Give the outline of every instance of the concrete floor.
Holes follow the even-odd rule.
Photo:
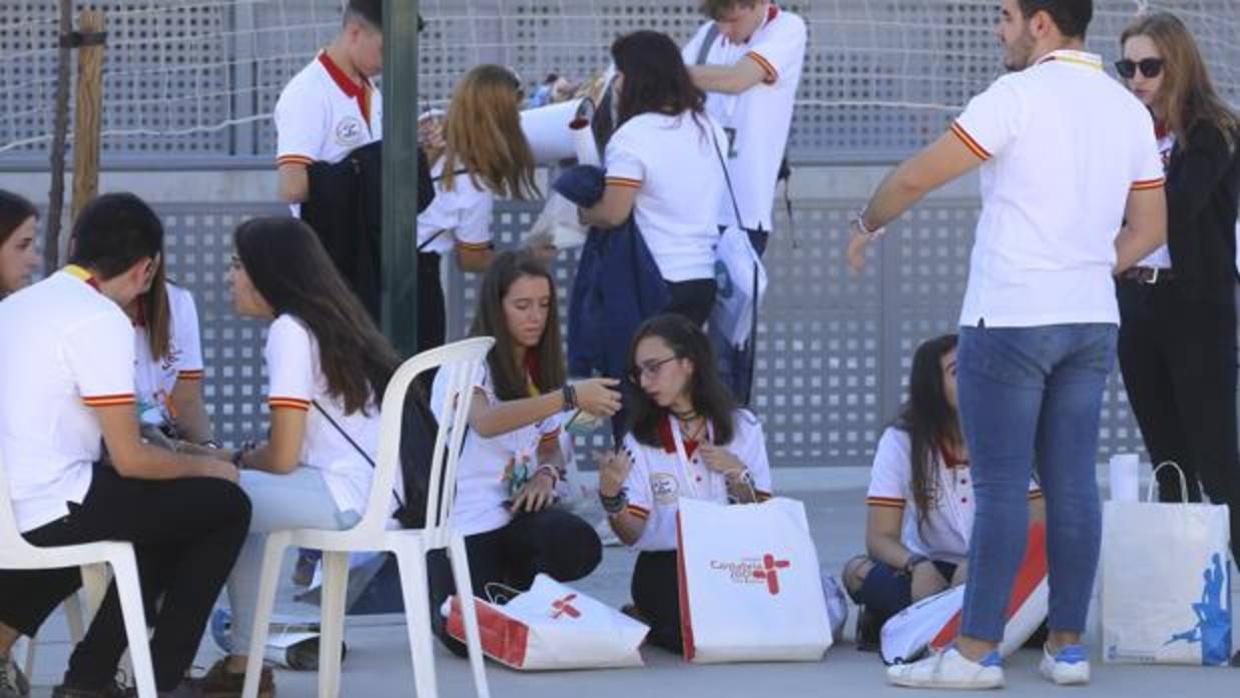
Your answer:
[[[910,694],[884,685],[883,667],[875,654],[858,653],[851,642],[852,617],[844,638],[818,663],[694,666],[658,649],[645,648],[646,667],[626,670],[522,674],[491,664],[488,673],[492,695],[501,698],[576,698],[588,693],[589,698],[631,698],[636,695],[735,697],[751,698],[764,694],[781,698],[824,695],[871,696]],[[341,696],[364,697],[413,696],[413,677],[403,616],[389,615],[351,619],[347,633],[349,652],[344,668]],[[1098,696],[1165,695],[1240,696],[1240,669],[1116,666],[1094,662],[1094,681],[1087,691]],[[851,485],[845,489],[790,493],[805,502],[824,570],[837,572],[846,560],[861,550],[864,522],[863,490]],[[620,548],[608,548],[598,571],[575,587],[615,606],[626,603],[634,554]],[[45,698],[63,670],[69,649],[64,619],[54,618],[44,633],[34,677],[34,698]],[[1037,652],[1024,650],[1007,661],[1007,695],[1040,696],[1052,689],[1036,675]],[[442,697],[473,695],[468,663],[437,649],[437,669]],[[278,671],[276,676],[279,698],[307,698],[317,695],[317,674],[310,672]],[[204,668],[221,655],[209,639],[204,643],[196,664]],[[283,602],[281,611],[298,610],[294,604]],[[1240,600],[1240,594],[1233,588],[1233,609]],[[301,612],[311,614],[316,610],[302,605]]]

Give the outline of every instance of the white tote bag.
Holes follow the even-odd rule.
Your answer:
[[[913,662],[922,657],[928,649],[938,651],[950,646],[958,637],[963,618],[963,607],[966,585],[961,585],[919,600],[890,618],[882,627],[880,653],[883,660],[887,665]],[[1004,633],[999,649],[1001,656],[1007,657],[1024,645],[1047,617],[1049,598],[1045,523],[1038,522],[1031,525],[1025,555],[1014,581],[1005,615]]]
[[[697,663],[748,661],[819,661],[833,642],[816,549],[809,533],[803,503],[778,497],[761,504],[727,506],[697,499],[681,498],[679,503],[678,524],[679,591],[685,659]]]
[[[647,626],[586,595],[560,583],[540,573],[529,591],[517,594],[503,605],[481,599],[475,599],[480,626],[484,655],[513,669],[530,671],[627,667],[642,666],[643,662],[638,650],[649,630]],[[452,637],[465,642],[459,595],[452,597],[446,630]]]
[[[1150,484],[1146,502],[1106,502],[1104,510],[1101,581],[1103,660],[1115,662],[1227,666],[1231,654],[1232,612],[1230,595],[1229,538],[1229,511],[1227,506],[1183,503],[1158,503],[1152,499],[1156,476]],[[1164,467],[1180,468],[1173,463],[1164,463],[1154,473]]]
[[[736,349],[745,347],[756,332],[756,313],[765,295],[768,282],[766,270],[743,227],[742,218],[728,171],[718,140],[714,144],[725,179],[737,224],[728,227],[722,232],[716,247],[715,275],[717,284],[716,299],[710,322]]]
[[[730,226],[722,233],[716,248],[716,265],[715,272],[717,285],[716,300],[710,321],[713,326],[717,327],[733,346],[741,349],[750,341],[755,321],[755,314],[767,287],[767,274],[745,231],[735,226]]]

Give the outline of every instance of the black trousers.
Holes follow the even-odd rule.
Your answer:
[[[419,252],[417,276],[418,286],[417,341],[419,352],[442,346],[446,340],[446,324],[445,295],[440,274],[441,256],[437,253]]]
[[[678,654],[684,653],[680,614],[677,551],[666,551],[641,551],[637,557],[631,581],[631,594],[635,605],[649,622],[651,629],[647,639],[650,643]]]
[[[1122,322],[1118,340],[1118,356],[1126,390],[1152,463],[1157,464],[1170,460],[1179,464],[1187,477],[1189,501],[1201,502],[1203,490],[1213,503],[1230,506],[1232,554],[1240,560],[1240,457],[1237,440],[1237,323],[1234,305],[1196,301],[1184,298],[1174,280],[1151,285],[1127,280],[1117,283]],[[1182,494],[1178,476],[1169,468],[1159,473],[1158,481],[1161,501],[1181,501]]]
[[[128,541],[134,543],[148,623],[154,627],[151,649],[157,688],[161,691],[174,690],[192,664],[210,614],[245,539],[250,520],[250,501],[239,487],[224,480],[204,478],[161,481],[126,479],[110,467],[95,465],[92,484],[81,505],[70,504],[71,514],[23,535],[32,545],[51,546],[110,540]],[[78,567],[54,570],[0,571],[0,620],[31,637],[56,607],[82,584]],[[65,681],[80,687],[104,687],[112,680],[127,643],[116,584],[111,585],[86,635],[72,652]]]
[[[663,312],[668,313],[677,313],[685,316],[700,326],[704,327],[714,306],[717,287],[717,282],[712,279],[698,279],[681,282],[666,282],[670,296],[669,304]]]
[[[560,582],[568,582],[584,578],[598,566],[602,556],[602,546],[598,535],[588,523],[575,515],[553,507],[539,512],[518,515],[500,529],[465,537],[474,597],[487,598],[487,584],[498,583],[520,590],[529,589],[538,573],[543,573]],[[439,609],[445,600],[456,592],[448,561],[442,550],[430,554],[430,591],[432,603],[432,616],[437,634],[450,650],[464,657],[465,646],[446,634]]]

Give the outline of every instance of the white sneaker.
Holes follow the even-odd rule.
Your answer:
[[[1054,656],[1050,654],[1048,646],[1044,644],[1042,658],[1039,664],[1039,672],[1048,680],[1060,686],[1081,685],[1089,683],[1090,677],[1090,665],[1087,652],[1080,644],[1062,647]]]
[[[974,689],[980,690],[1004,687],[1004,674],[998,652],[991,652],[979,662],[972,661],[962,655],[954,646],[915,663],[894,665],[886,669],[889,683],[898,686],[916,688]]]

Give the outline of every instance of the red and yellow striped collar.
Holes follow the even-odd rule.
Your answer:
[[[70,264],[63,268],[63,271],[69,275],[81,281],[97,291],[100,291],[99,283],[93,274],[81,266],[74,264]]]
[[[1078,65],[1099,71],[1103,70],[1103,63],[1101,57],[1097,54],[1082,51],[1067,49],[1059,49],[1046,55],[1036,61],[1035,66],[1052,61]]]

